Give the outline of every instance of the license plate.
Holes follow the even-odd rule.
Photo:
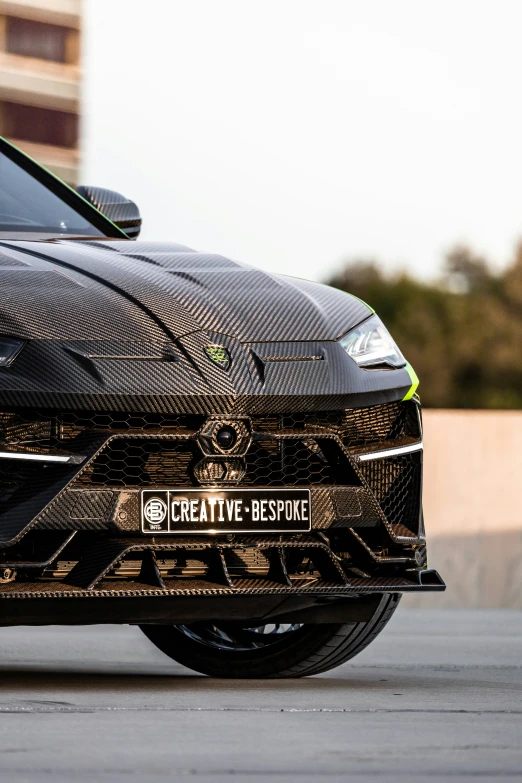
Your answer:
[[[256,532],[305,532],[311,529],[311,490],[260,490],[234,489],[212,490],[195,489],[191,490],[141,490],[142,533],[151,534],[202,533]]]

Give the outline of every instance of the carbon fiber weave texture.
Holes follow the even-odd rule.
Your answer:
[[[369,372],[359,369],[334,340],[369,314],[368,308],[354,298],[324,286],[272,276],[225,259],[171,246],[115,241],[1,243],[4,263],[0,269],[0,332],[31,340],[9,373],[0,372],[0,392],[7,405],[112,408],[117,409],[209,412],[282,410],[302,404],[303,408],[371,404],[401,398],[411,385],[406,370]],[[207,344],[223,345],[233,358],[228,373],[211,362],[205,352]],[[121,350],[123,342],[141,344],[146,357],[132,358],[133,349]],[[150,358],[162,345],[165,351],[164,361]],[[295,361],[295,356],[322,356],[318,361]],[[97,357],[88,356],[95,342]]]

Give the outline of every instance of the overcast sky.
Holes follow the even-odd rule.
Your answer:
[[[520,98],[522,70],[522,2],[518,0],[86,0],[85,66],[84,183],[117,189],[138,202],[144,218],[143,238],[176,241],[287,274],[322,280],[346,258],[375,257],[389,267],[405,266],[426,277],[437,273],[445,250],[457,241],[469,243],[498,263],[509,259],[515,241],[522,233],[522,102]]]

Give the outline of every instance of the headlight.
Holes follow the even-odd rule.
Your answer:
[[[375,367],[381,365],[387,365],[395,368],[406,367],[406,361],[390,334],[378,316],[374,315],[341,338],[339,342],[351,358],[355,360],[360,367]]]
[[[24,341],[0,336],[0,367],[4,367],[10,365],[14,360],[25,344]]]

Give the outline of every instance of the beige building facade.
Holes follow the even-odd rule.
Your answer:
[[[79,130],[81,73],[80,62],[81,16],[82,0],[0,0],[0,135],[13,142],[70,184],[77,184],[79,160]]]

